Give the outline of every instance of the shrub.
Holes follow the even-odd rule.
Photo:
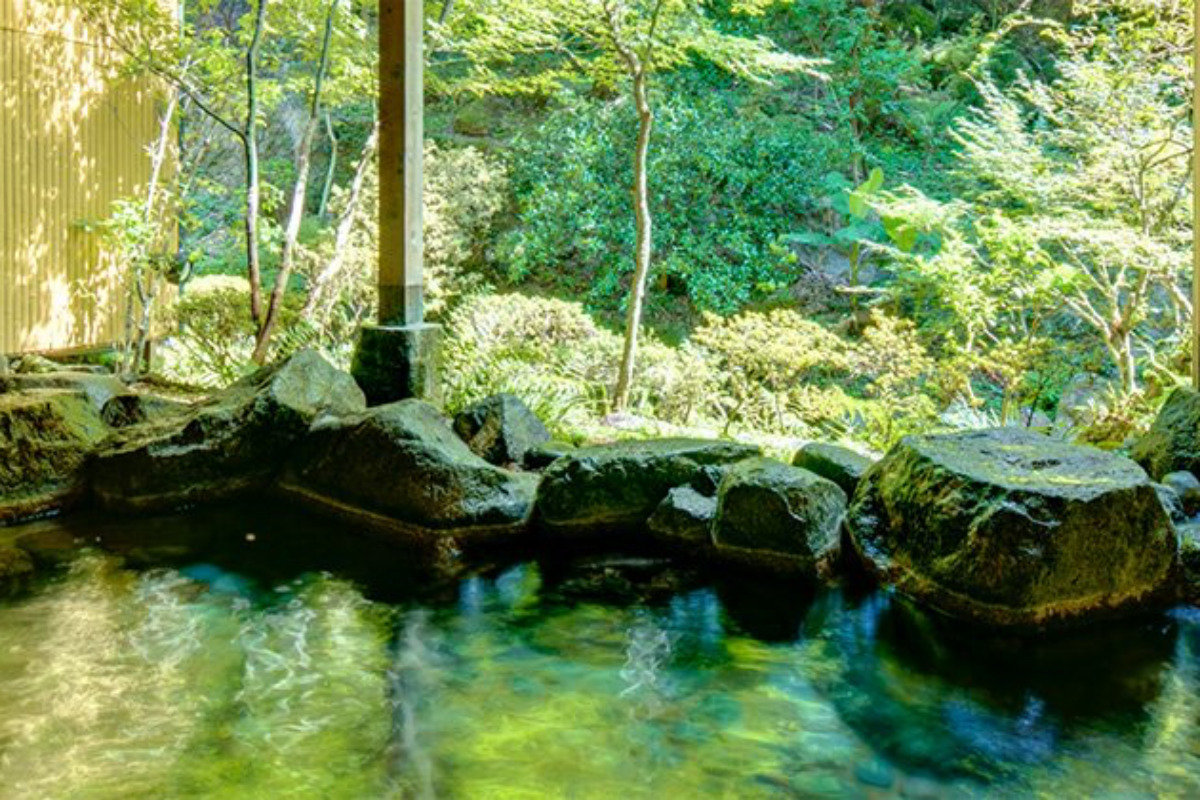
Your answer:
[[[190,282],[174,307],[174,324],[176,335],[164,343],[161,371],[166,378],[179,383],[207,387],[225,386],[245,373],[253,350],[255,328],[249,312],[249,283],[245,278],[221,275],[200,277]]]

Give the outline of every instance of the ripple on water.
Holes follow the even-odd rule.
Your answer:
[[[36,593],[0,606],[0,798],[250,797],[397,798],[470,797],[945,797],[984,794],[1076,796],[1097,794],[1195,796],[1200,790],[1200,618],[1189,612],[1100,634],[1065,636],[1039,644],[961,634],[884,595],[802,597],[776,587],[726,584],[681,593],[655,606],[571,602],[543,589],[537,566],[523,565],[461,582],[457,596],[433,604],[372,602],[356,584],[323,572],[259,581],[208,562],[134,572],[111,557],[91,553]]]

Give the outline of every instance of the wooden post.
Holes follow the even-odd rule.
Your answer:
[[[440,326],[423,322],[423,0],[379,0],[380,47],[378,160],[379,164],[379,201],[378,324],[362,327],[351,370],[371,406],[416,397],[436,403],[439,395]]]
[[[379,325],[414,325],[423,322],[423,51],[422,46],[423,0],[380,0],[379,117],[379,252],[378,275],[379,305]]]

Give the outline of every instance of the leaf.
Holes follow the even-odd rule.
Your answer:
[[[848,195],[848,208],[850,215],[863,220],[868,214],[870,209],[869,202],[870,197],[875,194],[882,188],[884,181],[884,174],[881,168],[876,167],[870,173],[868,179]]]
[[[786,235],[783,239],[786,243],[817,247],[830,246],[834,241],[829,235],[814,231],[807,231],[798,233]]]
[[[884,217],[883,222],[887,235],[901,252],[910,253],[915,248],[919,234],[919,229],[905,220],[894,217]]]

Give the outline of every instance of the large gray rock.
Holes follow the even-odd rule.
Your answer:
[[[515,530],[524,529],[531,515],[538,477],[497,468],[477,456],[453,433],[448,422],[433,406],[418,400],[405,400],[345,418],[326,417],[314,424],[303,445],[295,451],[281,484],[283,489],[328,508],[339,507],[352,516],[361,511],[420,531],[444,531],[463,534],[476,530]]]
[[[1155,480],[1160,480],[1167,474],[1181,470],[1196,473],[1200,468],[1200,395],[1191,389],[1178,388],[1169,396],[1147,434],[1134,444],[1131,455]]]
[[[550,433],[540,419],[516,396],[509,394],[500,394],[488,398],[465,409],[454,417],[454,430],[476,455],[495,465],[521,464],[529,451],[551,440]]]
[[[690,486],[672,488],[649,519],[647,525],[652,536],[665,544],[687,548],[691,552],[710,549],[712,544],[712,523],[716,516],[717,502],[715,498],[700,493]]]
[[[90,455],[109,433],[93,404],[83,395],[72,390],[33,390],[26,392],[0,394],[0,525],[67,509],[86,497],[86,464]]]
[[[365,409],[364,396],[352,378],[329,364],[317,353],[305,350],[280,363],[263,368],[195,407],[119,431],[97,455],[93,476],[93,493],[101,505],[114,510],[139,511],[175,508],[195,503],[216,501],[267,487],[277,475],[292,445],[306,434],[313,420],[320,414],[347,415]]]
[[[1085,621],[1099,616],[1151,607],[1170,600],[1177,568],[1178,537],[1150,479],[1133,461],[1092,448],[1071,445],[1016,428],[906,438],[864,476],[847,517],[853,545],[868,570],[910,597],[947,614],[997,626],[1040,627]]]
[[[540,527],[551,535],[567,537],[612,534],[633,534],[643,529],[648,519],[672,488],[688,484],[703,467],[734,463],[759,454],[757,447],[732,442],[686,439],[662,439],[623,442],[581,448],[555,461],[544,473],[537,500],[537,517]]]
[[[813,577],[832,567],[838,556],[841,525],[846,512],[847,496],[839,486],[811,472],[768,458],[756,458],[741,463],[728,471],[719,489],[716,521],[713,527],[713,538],[718,555],[758,565],[797,570]]]
[[[805,469],[837,484],[848,496],[852,496],[863,474],[874,464],[875,460],[848,448],[826,443],[815,442],[804,445],[793,459],[793,466]]]

